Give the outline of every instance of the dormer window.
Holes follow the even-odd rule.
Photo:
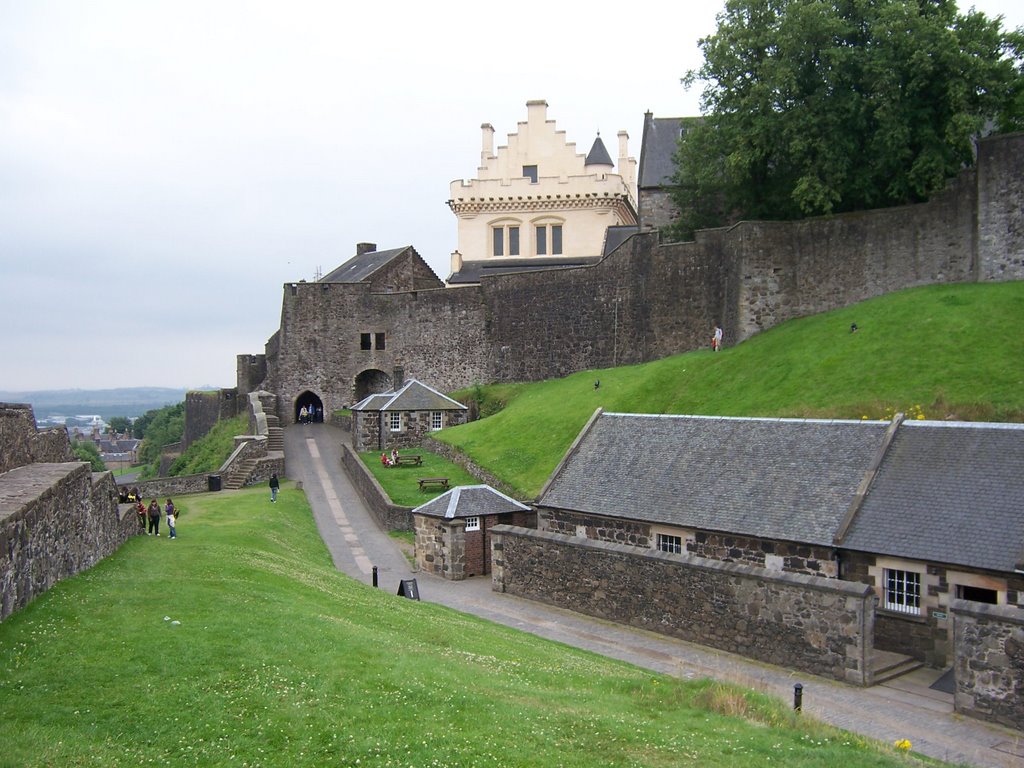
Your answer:
[[[538,183],[538,167],[535,165],[523,166],[523,177],[528,178],[532,184]]]

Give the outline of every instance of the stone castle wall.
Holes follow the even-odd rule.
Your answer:
[[[185,427],[181,447],[182,451],[186,450],[191,444],[205,436],[219,420],[232,418],[242,413],[246,406],[246,399],[238,396],[238,390],[233,387],[214,391],[191,391],[186,393],[185,406]]]
[[[0,620],[23,607],[59,581],[89,568],[114,551],[139,529],[131,505],[118,505],[116,486],[110,473],[91,473],[88,464],[79,462],[26,464],[0,475]]]
[[[493,529],[492,580],[494,589],[605,619],[707,645],[758,660],[861,685],[870,685],[874,606],[874,591],[863,585],[797,574],[773,573],[756,567],[651,551],[642,552],[630,546],[499,525]]]
[[[1024,278],[1024,133],[981,140],[977,163],[927,203],[790,222],[743,222],[732,227],[698,232],[694,242],[660,244],[656,232],[637,234],[596,265],[574,269],[486,276],[478,286],[375,294],[369,284],[303,283],[285,285],[281,327],[268,341],[264,356],[239,356],[239,389],[250,386],[255,371],[266,364],[266,387],[280,396],[280,410],[290,413],[297,397],[307,389],[321,398],[327,413],[354,402],[360,373],[404,367],[406,374],[448,392],[482,382],[539,380],[592,369],[642,362],[708,346],[713,325],[722,325],[728,346],[790,319],[842,307],[893,291],[927,284]],[[360,333],[385,334],[386,348],[361,349]]]
[[[36,427],[34,413],[30,405],[0,403],[0,473],[37,462],[52,463],[75,461],[67,432],[64,428],[57,427],[40,431]]]
[[[954,646],[956,690],[954,696],[955,710],[966,715],[996,722],[1024,731],[1024,612],[1013,606],[987,605],[955,599],[951,606],[954,620]]]

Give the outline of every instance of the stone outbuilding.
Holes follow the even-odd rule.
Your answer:
[[[456,487],[412,510],[415,538],[415,559],[418,569],[452,580],[461,580],[468,577],[491,573],[491,544],[490,529],[500,524],[534,528],[536,515],[531,508],[486,485]]]
[[[952,604],[956,599],[1024,609],[1024,425],[902,420],[890,422],[616,414],[597,412],[551,477],[537,501],[538,529],[658,551],[750,565],[774,571],[870,584],[878,598],[874,634],[875,647],[940,667],[951,665],[954,656]]]
[[[413,378],[393,390],[370,395],[352,406],[352,432],[353,448],[358,452],[375,450],[386,451],[419,445],[425,436],[432,432],[467,422],[468,407]]]

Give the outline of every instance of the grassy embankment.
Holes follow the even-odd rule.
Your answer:
[[[429,604],[397,598],[390,589],[375,590],[334,571],[303,496],[288,485],[272,508],[263,489],[182,498],[177,541],[139,536],[90,571],[63,582],[0,625],[0,766],[133,766],[154,764],[214,766],[659,766],[682,765],[723,766],[898,766],[915,759],[792,714],[781,702],[719,684],[684,681],[651,673]]]
[[[790,321],[723,352],[698,351],[642,365],[579,373],[566,378],[524,385],[476,388],[491,399],[507,399],[507,406],[490,417],[438,433],[438,438],[458,447],[470,458],[510,484],[522,498],[534,497],[596,408],[620,412],[786,417],[887,418],[896,410],[923,413],[926,418],[1024,422],[1024,282],[934,286],[892,294],[837,311]],[[851,323],[857,323],[859,330],[850,334]]]

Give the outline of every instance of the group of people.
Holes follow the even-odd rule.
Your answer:
[[[303,423],[303,424],[323,421],[323,413],[322,408],[311,405],[307,408],[304,404],[299,411],[299,423]]]
[[[381,461],[384,466],[397,466],[399,454],[398,455],[397,449],[393,449],[389,456],[387,452],[381,453]]]
[[[134,487],[130,489],[124,486],[118,486],[119,499],[119,503],[135,503],[141,501],[141,498],[138,487]]]
[[[160,536],[159,530],[161,515],[163,513],[168,527],[170,539],[176,539],[176,525],[177,511],[171,498],[167,498],[163,511],[156,498],[152,498],[148,508],[140,498],[137,503],[136,511],[140,529],[148,535]]]

